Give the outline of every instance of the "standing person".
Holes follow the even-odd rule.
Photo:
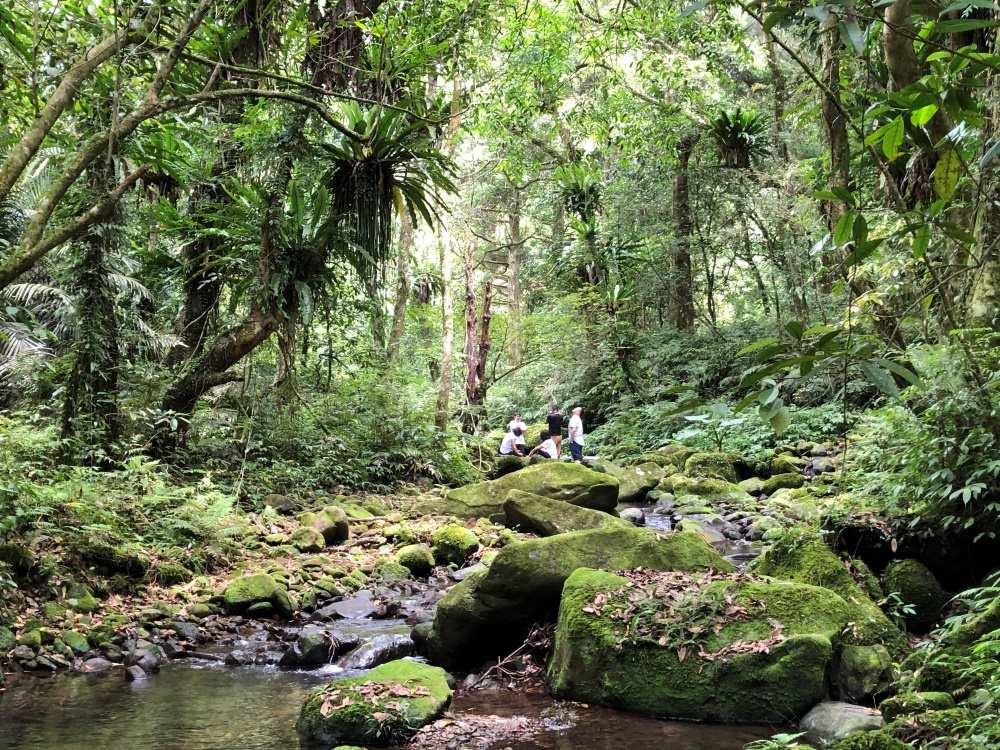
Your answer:
[[[519,447],[519,455],[523,455],[526,449],[526,441],[525,434],[527,427],[520,414],[515,414],[508,426],[508,431],[513,432],[517,430],[517,436],[516,443]]]
[[[548,430],[550,438],[555,444],[558,451],[561,451],[562,437],[562,431],[564,419],[557,404],[552,404],[547,419]]]
[[[570,450],[573,460],[577,462],[582,462],[583,455],[584,433],[582,418],[582,407],[577,406],[572,409],[572,415],[569,421],[568,436],[570,443]]]

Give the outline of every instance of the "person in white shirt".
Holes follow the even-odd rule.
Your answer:
[[[522,447],[523,443],[523,433],[519,427],[514,427],[505,435],[501,443],[499,451],[501,455],[513,455],[524,456],[524,451]],[[521,441],[517,442],[520,437]]]
[[[581,462],[583,457],[584,433],[582,418],[582,407],[578,406],[573,408],[568,428],[568,436],[570,444],[570,451],[574,461]]]
[[[516,428],[518,430],[516,442],[521,448],[522,454],[526,445],[526,440],[524,434],[528,427],[519,414],[515,414],[508,426],[508,432],[514,432]]]
[[[528,455],[530,457],[536,454],[540,455],[546,458],[557,460],[559,459],[559,448],[555,442],[547,431],[542,431],[540,435],[541,441]]]

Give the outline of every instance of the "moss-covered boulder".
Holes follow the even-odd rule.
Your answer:
[[[72,630],[63,632],[61,639],[72,652],[76,655],[86,655],[91,649],[90,645],[86,637],[81,633]]]
[[[395,561],[415,576],[422,577],[429,575],[435,564],[435,560],[432,550],[426,544],[411,544],[400,548],[395,555]]]
[[[862,645],[848,643],[842,646],[835,658],[831,670],[831,686],[836,696],[841,700],[853,703],[861,703],[876,695],[884,693],[890,685],[892,678],[892,658],[886,647],[880,644]]]
[[[690,477],[713,478],[733,483],[739,482],[740,477],[736,466],[743,461],[739,456],[724,452],[698,452],[688,457],[684,464],[684,473]]]
[[[433,661],[447,667],[476,666],[520,643],[530,624],[553,617],[557,609],[563,584],[573,571],[581,567],[598,567],[613,570],[640,567],[656,570],[694,571],[711,569],[731,570],[732,566],[696,534],[678,533],[662,536],[624,524],[618,527],[572,532],[510,545],[501,550],[488,569],[475,573],[450,589],[438,604],[428,645]]]
[[[503,503],[509,491],[518,490],[570,503],[578,506],[611,511],[617,503],[618,491],[618,480],[607,474],[595,471],[575,463],[548,461],[493,480],[473,484],[449,491],[442,502],[438,504],[438,511],[464,518],[487,517],[503,520]]]
[[[940,619],[942,609],[947,602],[949,597],[934,575],[923,563],[913,559],[906,559],[892,562],[886,569],[884,575],[884,587],[886,592],[898,594],[903,602],[912,606],[914,613],[906,615],[906,622],[908,627],[918,632],[924,632]]]
[[[789,453],[782,453],[773,457],[769,466],[769,472],[772,476],[791,473],[800,473],[808,462],[806,459],[801,458]]]
[[[288,542],[299,551],[306,553],[322,551],[325,546],[325,539],[322,533],[315,528],[308,526],[301,526],[293,532]]]
[[[512,490],[508,494],[503,506],[508,526],[543,536],[550,536],[567,532],[599,528],[628,526],[627,522],[618,517],[605,512],[584,508],[530,493]]]
[[[381,747],[405,743],[421,727],[437,718],[449,705],[452,693],[443,669],[407,659],[401,659],[381,665],[361,676],[333,681],[311,691],[303,706],[297,723],[298,732],[308,741],[335,745],[347,743]]]
[[[258,573],[237,578],[228,583],[222,595],[225,606],[229,612],[239,614],[251,614],[266,611],[261,607],[253,608],[258,605],[270,604],[273,611],[287,617],[294,615],[294,607],[286,590],[278,584],[270,574]]]
[[[66,603],[71,610],[78,613],[88,614],[96,611],[100,606],[99,600],[95,597],[87,586],[81,583],[71,582],[66,586]]]
[[[744,507],[748,507],[754,504],[754,498],[738,485],[718,478],[692,477],[681,474],[674,474],[661,480],[657,487],[658,490],[671,493],[678,499],[690,496],[697,497],[701,501],[710,505],[719,503]]]
[[[765,494],[770,495],[781,489],[795,489],[801,487],[805,482],[805,477],[799,473],[784,473],[774,475],[763,481],[761,489]]]
[[[851,605],[852,615],[852,632],[856,643],[866,645],[881,644],[887,647],[894,657],[904,652],[907,644],[904,634],[891,622],[854,579],[844,562],[818,537],[806,535],[795,538],[784,539],[768,549],[752,563],[753,573],[823,587],[835,592]]]
[[[902,716],[909,716],[934,710],[941,710],[954,708],[955,704],[951,695],[947,692],[935,691],[925,692],[903,692],[881,702],[879,708],[885,720],[891,722]]]
[[[657,449],[655,452],[668,458],[676,467],[683,467],[687,459],[692,455],[699,452],[697,449],[689,447],[681,443],[669,443]]]
[[[349,520],[345,511],[341,507],[330,505],[317,512],[310,511],[299,514],[297,519],[301,527],[311,528],[322,535],[326,544],[331,545],[346,541],[349,537]]]
[[[497,457],[496,461],[490,474],[491,478],[499,478],[524,468],[528,465],[528,461],[526,457],[514,455],[502,455]]]
[[[432,543],[434,559],[440,564],[446,564],[463,565],[480,547],[479,539],[473,531],[463,526],[456,524],[449,524],[436,530],[432,536]]]
[[[591,465],[596,470],[610,475],[616,478],[619,482],[618,503],[641,502],[646,496],[650,490],[654,489],[665,474],[664,469],[656,463],[649,462],[625,466],[606,461],[598,461]]]
[[[577,569],[564,585],[549,672],[549,681],[556,695],[656,716],[716,721],[784,721],[804,714],[827,693],[826,671],[834,652],[834,645],[849,620],[850,608],[838,595],[826,589],[792,582],[750,578],[744,575],[690,575],[633,570],[624,577],[597,570]]]

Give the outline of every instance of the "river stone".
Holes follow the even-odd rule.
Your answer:
[[[381,634],[362,644],[347,654],[338,661],[338,666],[346,670],[359,670],[368,669],[384,663],[412,655],[415,650],[415,644],[410,636],[397,634]]]
[[[325,546],[325,539],[322,533],[318,530],[309,526],[301,526],[293,532],[289,540],[290,544],[299,551],[305,553],[319,552],[323,550]]]
[[[949,597],[932,572],[920,561],[912,559],[891,562],[884,574],[884,586],[886,593],[896,592],[905,604],[912,605],[914,612],[905,616],[908,628],[918,631],[925,631],[940,618],[942,609],[947,602]]]
[[[261,616],[275,611],[288,618],[295,612],[286,590],[278,585],[273,577],[265,573],[251,574],[230,581],[222,594],[226,608],[229,612],[238,614],[245,613],[249,616]],[[260,605],[271,605],[269,609]]]
[[[841,702],[828,701],[817,704],[801,721],[800,726],[810,741],[823,745],[835,743],[858,731],[871,731],[880,729],[884,723],[882,715],[876,710],[862,706]]]
[[[297,502],[289,496],[275,493],[266,495],[263,499],[264,506],[272,508],[279,513],[290,513],[295,509]]]
[[[361,676],[333,681],[312,691],[303,705],[297,724],[298,731],[307,740],[328,745],[349,744],[377,747],[403,744],[420,728],[440,716],[450,703],[452,692],[444,669],[406,659],[384,664]],[[329,707],[324,717],[322,709],[324,704]]]
[[[619,513],[619,517],[635,526],[644,526],[646,521],[645,514],[641,508],[633,507],[624,509]]]
[[[95,674],[102,673],[114,667],[114,663],[104,658],[98,657],[87,659],[82,665],[80,671],[89,674]]]
[[[433,533],[431,542],[433,550],[433,556],[438,564],[460,566],[480,548],[479,539],[473,531],[463,526],[456,524],[449,524],[438,529]]]
[[[147,677],[147,673],[138,665],[133,665],[126,668],[125,673],[126,680],[131,681],[143,680]]]
[[[519,490],[593,509],[611,511],[617,503],[618,481],[613,477],[571,462],[547,461],[496,479],[469,485],[448,492],[442,504],[438,504],[437,511],[465,518],[480,517],[503,519],[503,504],[510,490]]]
[[[87,654],[90,650],[90,645],[85,636],[79,632],[73,631],[65,631],[62,635],[62,641],[71,649],[74,654],[79,655]]]
[[[827,694],[826,672],[833,654],[833,646],[850,619],[850,606],[834,593],[818,587],[790,582],[734,576],[716,580],[678,600],[669,597],[653,600],[658,616],[668,620],[684,615],[688,607],[700,608],[727,597],[747,612],[743,619],[723,619],[718,633],[713,630],[702,645],[713,654],[732,646],[737,650],[716,659],[702,657],[696,649],[688,648],[681,659],[677,650],[685,643],[634,642],[623,640],[629,620],[616,617],[616,608],[602,612],[593,610],[592,603],[599,594],[611,602],[627,602],[632,588],[627,578],[584,568],[574,571],[564,586],[549,671],[549,682],[556,696],[662,717],[728,722],[786,722],[790,717],[801,716]],[[740,645],[757,642],[767,647],[740,649]],[[777,642],[773,642],[777,622],[781,627]]]
[[[800,473],[785,473],[774,475],[763,481],[761,491],[768,496],[781,489],[795,489],[801,487],[805,482],[805,477]]]
[[[170,628],[181,638],[190,642],[195,642],[199,639],[200,633],[200,628],[195,624],[180,620],[176,620],[169,623]]]
[[[665,474],[664,469],[656,463],[648,462],[627,467],[623,467],[608,461],[598,460],[591,465],[594,470],[611,475],[619,481],[618,503],[641,502],[650,490],[654,489]]]
[[[865,644],[881,643],[887,647],[893,656],[901,655],[907,648],[905,636],[885,615],[854,579],[844,562],[819,537],[805,536],[796,543],[786,543],[774,546],[764,551],[751,565],[753,573],[824,587],[837,593],[850,604],[854,614],[852,618],[859,642]]]
[[[750,478],[743,480],[738,483],[738,487],[744,491],[752,495],[758,495],[762,493],[764,488],[764,480],[758,477],[750,477]]]
[[[301,527],[311,528],[320,533],[323,537],[326,544],[335,544],[345,541],[349,538],[349,521],[345,512],[342,508],[330,505],[317,512],[310,511],[298,514],[297,519]]]
[[[500,551],[488,569],[470,576],[450,589],[438,603],[428,647],[433,661],[447,667],[476,666],[519,645],[531,624],[551,618],[556,612],[563,584],[572,572],[579,567],[600,567],[612,570],[641,567],[657,570],[731,570],[732,566],[696,534],[676,533],[663,536],[623,524],[618,527],[571,532],[509,545]]]
[[[417,577],[425,577],[429,575],[435,564],[434,556],[430,548],[424,544],[412,544],[401,547],[396,553],[395,562]]]
[[[508,494],[503,506],[507,526],[543,536],[550,536],[571,531],[611,527],[624,526],[620,519],[608,513],[581,507],[560,501],[513,489]]]
[[[782,453],[773,457],[769,466],[770,475],[775,475],[789,473],[800,473],[805,467],[808,462],[804,459],[800,458],[789,453]]]
[[[306,626],[299,633],[294,644],[283,654],[279,664],[283,666],[318,666],[328,663],[335,649],[335,645],[325,630],[312,626]]]

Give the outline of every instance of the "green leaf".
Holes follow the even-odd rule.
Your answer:
[[[955,148],[946,148],[941,154],[933,172],[933,186],[936,195],[944,200],[950,200],[954,194],[961,172],[961,160]]]
[[[899,153],[899,148],[902,144],[904,139],[905,129],[902,116],[896,116],[890,123],[884,134],[882,142],[882,149],[884,154],[890,161],[895,159]]]
[[[992,20],[949,20],[945,21],[937,22],[935,26],[935,31],[943,33],[953,33],[965,31],[995,27],[998,21]]]
[[[790,423],[790,417],[787,409],[783,406],[773,411],[769,418],[770,424],[775,433],[779,435],[783,433],[788,427]]]
[[[859,363],[860,367],[869,381],[885,394],[892,396],[898,395],[898,387],[890,374],[884,369],[880,367],[871,360],[864,360]]]
[[[736,356],[744,356],[755,352],[772,345],[779,343],[777,339],[772,337],[767,337],[753,342],[738,351]]]
[[[913,256],[917,259],[923,258],[929,245],[930,235],[930,229],[928,224],[922,224],[917,228],[913,234],[912,248]]]
[[[910,116],[911,124],[916,127],[921,127],[931,121],[938,110],[938,105],[932,103],[913,111]]]
[[[801,339],[805,328],[801,322],[792,320],[785,325],[786,331],[796,339]]]
[[[853,235],[853,224],[857,215],[852,211],[848,211],[842,215],[835,226],[833,235],[834,243],[838,246],[844,246],[850,241]]]
[[[840,22],[839,27],[841,38],[849,42],[855,53],[860,55],[863,51],[865,46],[865,34],[860,27],[854,18],[845,18]]]
[[[882,358],[873,358],[873,362],[889,370],[912,385],[916,385],[920,383],[920,376],[907,367],[896,362]]]

